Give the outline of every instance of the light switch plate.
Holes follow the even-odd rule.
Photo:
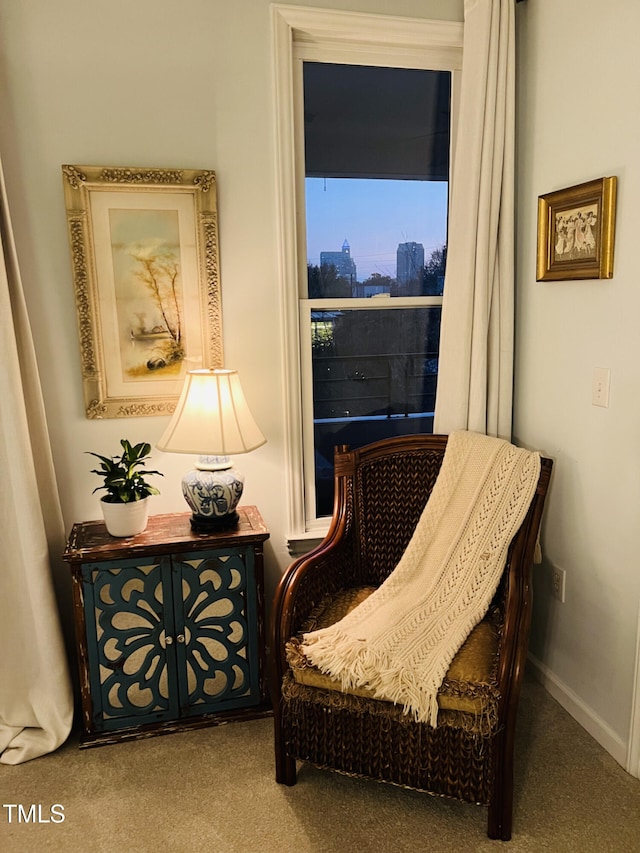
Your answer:
[[[592,390],[592,404],[596,406],[605,407],[609,407],[610,385],[610,368],[594,368]]]

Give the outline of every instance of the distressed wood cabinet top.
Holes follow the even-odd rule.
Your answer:
[[[211,533],[199,533],[192,530],[190,524],[191,513],[179,513],[150,516],[146,530],[137,536],[121,539],[109,535],[102,520],[78,523],[73,526],[63,558],[67,562],[72,563],[119,559],[134,557],[141,552],[148,554],[162,554],[171,551],[185,551],[262,542],[269,538],[269,533],[260,514],[255,506],[242,506],[237,509],[240,523],[233,529]]]

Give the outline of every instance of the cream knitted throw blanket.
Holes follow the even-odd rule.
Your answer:
[[[540,473],[540,454],[517,448],[506,441],[465,431],[451,433],[437,481],[405,552],[390,576],[371,596],[336,624],[304,635],[302,649],[311,663],[342,682],[343,688],[366,685],[380,698],[398,703],[417,720],[437,725],[437,693],[452,659],[473,628],[485,615],[504,569],[509,544],[523,520],[533,498]]]

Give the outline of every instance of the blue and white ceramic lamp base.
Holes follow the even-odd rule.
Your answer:
[[[238,521],[236,509],[243,491],[244,475],[235,468],[229,456],[200,456],[195,468],[187,472],[182,479],[182,489],[184,497],[192,511],[191,527],[200,532],[228,529],[236,526]]]

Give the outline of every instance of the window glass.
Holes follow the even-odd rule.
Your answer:
[[[333,496],[333,450],[336,445],[345,444],[356,447],[385,438],[413,433],[432,432],[436,390],[441,306],[385,310],[312,310],[310,315],[312,350],[316,516],[331,515]]]
[[[307,178],[305,182],[306,204],[308,298],[366,298],[383,294],[398,296],[442,295],[445,271],[448,194],[448,183],[410,180],[333,179]]]

